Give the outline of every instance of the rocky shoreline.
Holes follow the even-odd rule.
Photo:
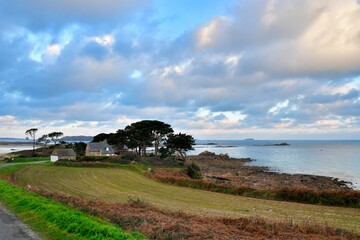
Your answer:
[[[206,151],[196,156],[189,156],[187,161],[196,163],[200,167],[204,180],[220,184],[227,184],[239,187],[247,187],[261,189],[278,190],[284,188],[299,188],[315,190],[352,190],[352,183],[341,180],[337,178],[305,174],[290,174],[271,171],[270,167],[262,166],[247,166],[246,163],[256,160],[248,158],[231,158],[226,154],[217,154]]]

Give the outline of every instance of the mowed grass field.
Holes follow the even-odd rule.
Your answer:
[[[215,216],[229,217],[233,218],[243,216],[251,216],[262,217],[275,220],[291,220],[298,223],[307,222],[330,225],[329,226],[360,232],[360,209],[350,208],[321,206],[304,204],[257,199],[211,192],[188,188],[169,185],[157,182],[131,170],[115,168],[78,168],[51,166],[38,166],[33,165],[20,169],[16,174],[16,179],[19,183],[80,197],[88,199],[95,199],[114,202],[126,202],[131,198],[141,200],[161,208],[190,213],[195,214]]]

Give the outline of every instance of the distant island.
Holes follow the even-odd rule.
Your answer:
[[[67,142],[89,142],[93,140],[93,136],[66,136],[61,139],[61,140]]]
[[[255,146],[289,146],[291,145],[285,142],[282,143],[269,144],[257,145],[252,145]]]
[[[254,141],[256,139],[252,138],[248,138],[244,139],[244,141]]]

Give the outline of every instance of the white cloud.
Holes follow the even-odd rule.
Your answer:
[[[246,5],[247,9],[240,7],[232,21],[222,17],[216,17],[197,30],[197,46],[203,49],[222,51],[245,51],[242,61],[246,70],[250,71],[265,71],[271,75],[292,76],[300,76],[328,74],[343,74],[349,72],[357,71],[360,67],[360,23],[358,19],[360,15],[360,6],[355,0],[333,1],[329,0],[323,1],[299,1],[292,0],[285,3],[281,1],[269,1],[267,5],[260,3],[262,1],[255,1]],[[263,19],[258,23],[257,18]]]
[[[199,48],[210,47],[217,44],[218,39],[220,39],[219,35],[228,33],[223,30],[230,24],[230,20],[226,17],[222,16],[221,17],[217,17],[212,20],[204,26],[200,28],[198,32],[197,33],[197,45]]]
[[[289,105],[289,101],[288,99],[282,102],[277,103],[276,105],[271,108],[270,108],[268,112],[275,115],[277,114],[283,109],[287,108]]]
[[[95,37],[93,38],[95,42],[96,42],[106,47],[111,47],[115,42],[115,37],[109,34],[107,35],[105,35],[101,37]]]

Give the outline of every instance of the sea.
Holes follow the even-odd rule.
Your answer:
[[[246,164],[257,166],[265,166],[269,167],[271,171],[294,174],[310,174],[324,176],[328,176],[351,182],[353,187],[360,190],[360,140],[196,140],[196,144],[193,151],[186,153],[189,155],[196,155],[204,151],[209,151],[217,154],[222,153],[234,158],[250,158],[254,160]],[[27,149],[32,149],[31,141],[23,139],[0,138],[0,142],[14,142],[13,145],[0,145],[0,154]],[[275,144],[285,143],[290,144],[287,146],[273,146]],[[25,144],[17,145],[16,142],[25,142],[30,144]]]
[[[230,157],[239,158],[250,158],[256,160],[249,163],[247,165],[262,166],[268,166],[273,171],[293,174],[297,173],[302,174],[308,174],[324,176],[328,176],[351,182],[353,185],[352,187],[360,190],[360,140],[196,140],[195,150],[188,153],[190,155],[196,155],[204,151],[208,151],[216,153],[227,153]],[[274,146],[274,144],[278,144],[287,142],[289,146]]]
[[[0,154],[3,154],[17,151],[26,150],[30,150],[33,148],[32,141],[28,139],[18,138],[0,138]],[[3,142],[10,143],[6,145],[2,145],[1,142]],[[17,144],[20,143],[22,144]]]

